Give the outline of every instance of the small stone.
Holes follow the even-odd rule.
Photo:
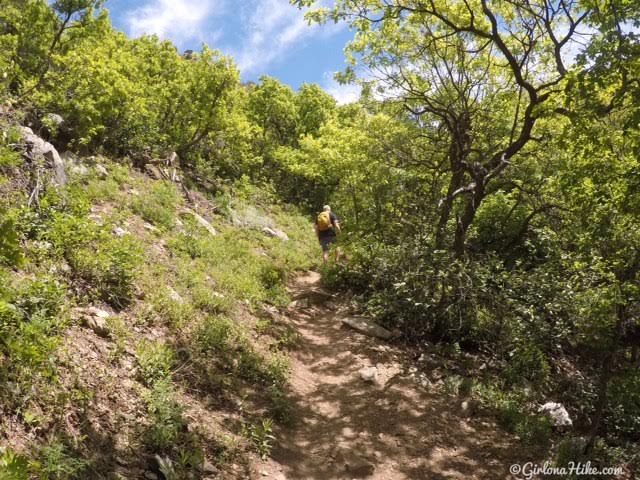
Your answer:
[[[377,381],[378,377],[378,371],[376,367],[365,367],[359,371],[359,374],[362,380],[369,383],[374,383]]]
[[[345,469],[352,475],[359,477],[369,476],[373,474],[375,470],[375,465],[372,463],[356,455],[351,455],[345,461]]]
[[[120,227],[115,227],[112,231],[113,235],[114,235],[119,238],[121,238],[128,234],[129,232],[124,229]]]
[[[172,287],[168,286],[167,289],[169,293],[169,298],[175,302],[179,304],[183,304],[184,302],[183,298],[179,295],[179,293],[175,291]]]
[[[58,114],[54,113],[49,113],[44,116],[44,117],[48,122],[54,125],[59,126],[64,123],[64,120],[62,116]]]
[[[269,236],[278,238],[283,241],[288,241],[289,239],[288,235],[284,232],[281,230],[277,229],[273,229],[269,227],[262,227],[262,232]]]
[[[76,313],[78,313],[82,320],[83,325],[93,330],[96,335],[106,338],[110,337],[110,331],[105,320],[111,315],[107,312],[95,307],[90,307],[85,309],[76,309]]]
[[[473,405],[470,401],[466,400],[461,402],[460,407],[460,414],[464,417],[468,417],[472,415],[473,413]]]
[[[148,471],[147,470],[144,474],[144,478],[150,480],[158,480],[158,476],[154,472]]]
[[[209,460],[205,459],[204,463],[202,465],[202,471],[207,474],[214,474],[219,473],[217,469]]]
[[[266,477],[269,476],[269,472],[265,471],[263,471],[262,470],[261,475]]]
[[[101,164],[97,164],[96,163],[95,168],[98,174],[101,178],[105,178],[108,177],[108,172],[106,168],[102,165]]]

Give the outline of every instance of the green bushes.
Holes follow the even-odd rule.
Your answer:
[[[170,379],[171,371],[175,361],[172,349],[168,346],[159,342],[142,341],[138,345],[136,351],[136,356],[138,367],[138,373],[142,381],[146,384],[150,386],[154,385],[158,381]]]
[[[14,285],[0,287],[0,332],[2,339],[0,350],[5,355],[5,360],[0,368],[0,379],[1,383],[16,382],[19,388],[1,390],[10,404],[20,399],[12,397],[19,394],[22,387],[37,383],[41,378],[54,379],[56,372],[55,367],[49,360],[59,341],[58,335],[66,322],[63,310],[65,295],[65,286],[52,279],[43,278],[38,280],[26,280]]]
[[[146,395],[147,411],[150,421],[150,426],[146,433],[148,442],[151,447],[157,451],[164,451],[178,444],[186,428],[186,422],[183,416],[184,409],[176,400],[176,394],[170,380],[165,378],[154,383],[152,388]]]
[[[154,182],[146,194],[136,197],[133,201],[131,206],[134,212],[138,214],[145,220],[155,225],[165,229],[170,229],[174,226],[176,218],[176,209],[180,202],[180,197],[174,185],[167,182]]]
[[[73,275],[85,283],[89,297],[102,299],[117,308],[125,307],[131,300],[141,253],[139,245],[127,236],[120,238],[116,237],[104,227],[100,227],[83,218],[61,214],[55,214],[48,230],[43,232],[42,237],[53,244],[54,249],[66,260],[71,268]]]

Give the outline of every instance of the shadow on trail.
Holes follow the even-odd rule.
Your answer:
[[[308,310],[292,316],[291,325],[298,330],[302,338],[299,348],[294,352],[290,396],[293,403],[291,423],[279,429],[272,457],[288,480],[353,478],[357,476],[345,469],[344,452],[365,459],[376,467],[370,479],[395,479],[510,478],[508,471],[510,464],[525,462],[531,454],[517,449],[514,440],[480,418],[464,419],[457,414],[458,399],[441,394],[430,393],[418,386],[403,373],[399,351],[385,343],[361,335],[341,325],[339,314]],[[364,382],[358,372],[362,367],[374,365],[387,374],[378,385]]]

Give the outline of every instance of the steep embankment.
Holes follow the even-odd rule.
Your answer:
[[[5,148],[2,166],[0,269],[0,446],[0,477],[16,479],[119,478],[139,479],[248,478],[253,456],[269,454],[273,418],[281,417],[287,406],[283,401],[289,366],[285,350],[292,331],[271,329],[269,315],[290,303],[285,287],[290,272],[310,267],[316,248],[308,219],[245,183],[223,187],[214,195],[191,190],[188,199],[174,182],[156,178],[101,157],[63,156],[68,183],[54,187],[45,157],[32,155],[25,145],[24,159]]]
[[[487,479],[510,478],[509,465],[535,460],[534,453],[518,445],[518,440],[502,431],[491,419],[466,410],[475,407],[463,403],[466,398],[444,393],[442,378],[434,378],[436,368],[427,375],[420,373],[405,351],[392,344],[360,334],[343,325],[342,320],[350,315],[345,305],[339,301],[325,299],[319,287],[319,274],[310,273],[297,278],[291,292],[301,300],[295,310],[280,321],[294,327],[299,336],[292,360],[289,395],[292,406],[287,423],[276,429],[276,439],[271,460],[255,466],[256,478],[295,479],[338,479],[360,477],[376,479]]]

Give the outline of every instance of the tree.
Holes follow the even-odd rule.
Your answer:
[[[566,1],[528,0],[515,2],[408,0],[336,1],[332,9],[317,9],[309,15],[314,21],[347,21],[358,33],[349,48],[351,62],[358,60],[365,65],[380,87],[379,93],[402,103],[431,136],[446,133],[449,181],[440,203],[442,208],[436,239],[438,247],[443,243],[443,231],[457,199],[464,198],[456,216],[453,249],[459,258],[465,254],[467,233],[492,183],[535,137],[534,129],[538,120],[553,109],[568,71],[562,52],[591,13],[589,8]],[[316,2],[299,0],[292,2],[304,7]],[[345,79],[354,79],[353,67],[346,72]]]

